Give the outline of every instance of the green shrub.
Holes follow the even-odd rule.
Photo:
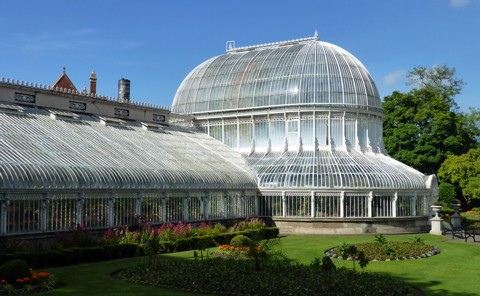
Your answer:
[[[227,228],[223,225],[219,223],[216,223],[213,228],[213,234],[218,234],[225,233],[227,230]]]
[[[28,251],[22,249],[12,253],[4,253],[0,252],[0,264],[15,259],[20,259],[25,260],[27,264],[33,268],[41,268],[61,266],[116,259],[135,256],[141,256],[145,254],[143,244],[133,243],[122,243],[117,240],[116,244],[104,244],[95,246],[81,247],[77,244],[72,247],[66,248],[56,248],[48,250]],[[238,235],[242,235],[256,241],[266,239],[276,238],[280,230],[276,227],[272,227],[260,229],[249,229],[241,231],[231,232],[223,232],[227,229],[220,224],[216,224],[213,228],[209,228],[206,223],[203,229],[216,229],[216,235],[211,232],[204,232],[211,234],[205,235],[190,236],[182,239],[177,238],[173,241],[159,240],[159,253],[167,253],[194,249],[201,250],[221,244],[229,244],[234,237]],[[76,235],[83,237],[79,231]],[[116,240],[107,240],[113,242]]]
[[[0,266],[0,279],[8,280],[6,281],[12,283],[13,283],[18,279],[22,279],[31,275],[29,267],[25,260],[19,259],[15,259],[5,263]]]
[[[453,184],[447,183],[441,183],[438,187],[438,189],[439,199],[449,205],[450,203],[451,205],[453,198],[454,200],[456,196],[455,187]]]
[[[105,254],[106,258],[109,260],[116,259],[117,257],[117,252],[115,247],[118,245],[106,245],[104,246]]]
[[[250,218],[252,219],[247,219],[243,221],[236,223],[231,229],[231,231],[241,231],[255,229],[261,229],[266,227],[264,221],[258,218]]]
[[[0,254],[0,264],[2,264],[8,261],[15,259],[14,254],[12,253],[3,253],[5,254]]]
[[[251,245],[252,243],[252,239],[242,234],[239,234],[232,238],[230,242],[230,245],[237,247],[246,247]]]
[[[124,258],[125,257],[133,257],[139,254],[138,248],[138,244],[122,244],[121,247],[122,251],[121,252]]]

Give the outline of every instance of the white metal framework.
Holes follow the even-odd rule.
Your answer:
[[[318,40],[316,35],[311,38],[236,48],[234,42],[228,42],[226,53],[203,62],[188,74],[178,89],[172,107],[173,112],[194,115],[197,128],[240,152],[255,170],[261,195],[259,211],[262,215],[273,216],[314,218],[327,217],[356,218],[361,217],[389,217],[427,215],[427,206],[431,201],[434,189],[429,177],[387,156],[382,139],[384,115],[379,94],[372,78],[362,63],[351,54],[338,46]]]
[[[192,128],[177,126],[159,126],[154,129],[147,129],[140,122],[116,119],[115,124],[105,124],[106,119],[91,115],[70,113],[76,116],[60,116],[63,112],[13,104],[3,104],[10,106],[9,111],[0,112],[0,234],[13,234],[68,230],[80,225],[89,228],[103,228],[122,225],[132,225],[140,215],[146,221],[154,223],[233,218],[255,215],[257,186],[254,172],[240,155],[216,140]]]
[[[147,106],[138,114],[139,104],[135,104],[134,120],[119,116],[113,118],[101,113],[94,115],[76,108],[88,104],[90,110],[96,110],[97,96],[61,110],[39,106],[37,100],[66,102],[80,95],[21,83],[0,82],[0,235],[64,231],[82,225],[91,229],[96,229],[133,224],[138,218],[153,223],[239,218],[259,215],[303,220],[342,219],[348,220],[426,216],[428,207],[438,194],[435,176],[427,176],[387,156],[382,139],[383,112],[379,95],[374,82],[363,65],[351,54],[335,45],[320,41],[315,37],[240,48],[229,42],[226,53],[208,60],[197,67],[187,76],[178,89],[172,107],[177,114],[155,113]],[[164,123],[184,120],[185,125],[151,123],[156,119]],[[110,109],[129,106],[116,103]],[[155,116],[149,119],[141,114]]]

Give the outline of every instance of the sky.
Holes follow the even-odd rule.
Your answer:
[[[0,16],[0,77],[52,85],[62,73],[63,68],[78,89],[88,88],[90,72],[95,69],[97,77],[97,94],[114,97],[118,96],[118,79],[123,78],[131,80],[131,99],[163,106],[171,106],[176,90],[188,73],[205,60],[225,53],[226,42],[234,40],[237,47],[311,37],[317,32],[320,40],[335,44],[351,53],[363,63],[376,83],[382,98],[397,90],[405,93],[411,88],[405,84],[405,75],[416,66],[446,65],[456,69],[456,77],[466,82],[461,94],[455,98],[460,110],[466,112],[471,107],[480,108],[480,76],[477,72],[480,68],[480,0],[294,0],[140,0],[136,1],[116,0],[10,0],[2,2]]]

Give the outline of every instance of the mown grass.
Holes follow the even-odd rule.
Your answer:
[[[136,264],[141,260],[145,259],[137,257],[103,262],[48,269],[52,273],[57,276],[58,280],[66,286],[48,292],[34,295],[47,295],[51,296],[72,295],[78,296],[85,295],[94,296],[98,295],[107,296],[134,296],[155,295],[188,296],[192,294],[172,290],[129,283],[115,278],[111,276],[112,273],[127,266],[131,266]]]
[[[366,269],[367,271],[384,273],[401,279],[421,289],[427,295],[479,295],[480,291],[479,271],[480,257],[480,243],[466,243],[461,239],[451,242],[440,236],[423,234],[421,235],[398,235],[386,236],[388,241],[411,241],[417,236],[423,238],[426,244],[430,244],[441,248],[441,253],[429,258],[413,260],[378,262],[370,262]],[[325,250],[344,242],[351,243],[373,241],[374,236],[331,237],[305,236],[284,237],[281,241],[281,247],[287,256],[301,263],[308,264],[312,258],[321,256]],[[338,266],[352,267],[352,261],[334,260],[334,263]]]
[[[479,271],[480,255],[480,243],[466,243],[462,240],[451,242],[440,236],[421,234],[422,235],[386,235],[387,241],[411,241],[417,236],[425,240],[426,244],[437,246],[441,249],[441,253],[432,257],[424,259],[381,262],[370,262],[366,269],[367,271],[384,273],[403,280],[417,287],[427,295],[479,295],[480,291]],[[50,269],[66,286],[41,295],[180,295],[185,296],[191,294],[159,288],[127,283],[109,276],[111,273],[124,267],[133,265],[146,258],[132,258],[105,262]],[[289,258],[303,264],[309,264],[316,257],[321,259],[325,250],[346,242],[350,244],[373,241],[375,236],[293,236],[281,238],[279,246]],[[186,258],[193,258],[193,251],[162,255]],[[335,265],[352,268],[352,261],[334,260]]]

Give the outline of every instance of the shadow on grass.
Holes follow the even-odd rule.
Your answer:
[[[435,288],[443,282],[439,281],[423,281],[420,283],[411,283],[414,278],[410,277],[404,277],[387,273],[381,273],[402,281],[409,284],[414,290],[414,296],[442,296],[446,295],[453,296],[476,296],[480,295],[477,292],[473,293],[462,291],[457,291],[459,292],[443,289]],[[461,285],[461,280],[458,281],[459,285]]]

